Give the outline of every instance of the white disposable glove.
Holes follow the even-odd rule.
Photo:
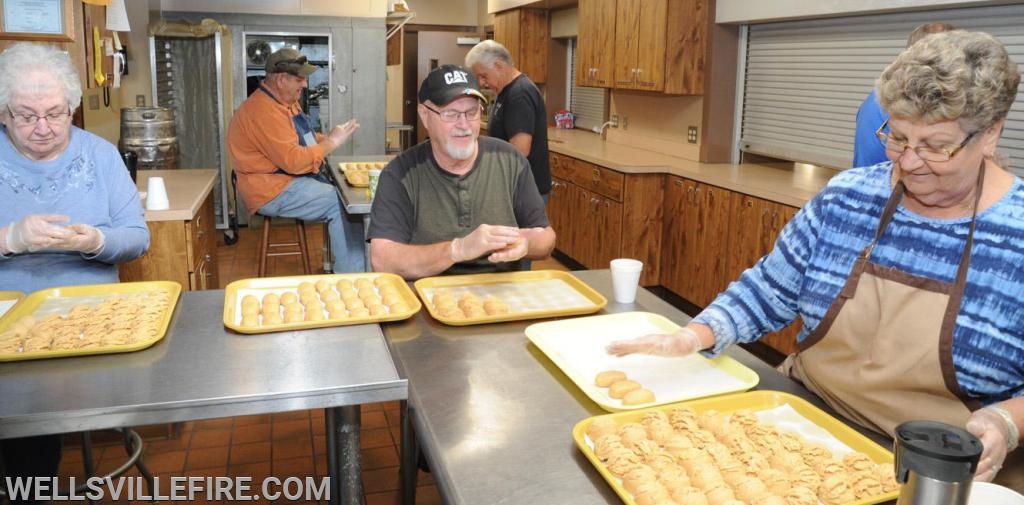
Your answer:
[[[610,354],[619,357],[635,353],[662,356],[684,356],[695,353],[703,347],[700,339],[696,332],[687,326],[672,334],[650,334],[627,340],[612,341],[605,349]]]
[[[85,224],[73,224],[67,227],[76,233],[70,236],[63,242],[55,245],[57,249],[80,252],[89,255],[95,254],[102,250],[105,243],[105,236],[98,228]]]
[[[511,257],[519,253],[515,260],[525,256],[528,244],[526,240],[520,236],[519,230],[515,227],[481,224],[472,232],[464,237],[455,239],[451,243],[451,259],[456,263],[475,259],[492,252],[505,250],[511,246],[516,252],[506,251],[498,256],[498,261],[514,261],[510,259],[499,259],[505,257]],[[523,242],[518,248],[514,247],[517,242]]]
[[[37,214],[25,216],[22,220],[8,224],[5,237],[7,253],[19,254],[26,252],[34,252],[51,248],[56,244],[65,240],[76,232],[59,223],[67,222],[69,217],[61,215],[54,215]]]
[[[983,445],[983,450],[974,479],[980,481],[990,482],[1000,470],[1008,452],[1017,448],[1019,441],[1019,430],[1008,411],[996,406],[990,406],[977,410],[971,414],[965,426],[966,430],[980,439]]]

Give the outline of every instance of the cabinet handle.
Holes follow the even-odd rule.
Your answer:
[[[203,256],[203,261],[207,263],[212,263],[213,259],[211,254],[207,254]]]
[[[748,198],[744,202],[747,207],[752,207],[753,201]]]
[[[679,179],[675,180],[673,182],[676,187],[683,187],[683,180]]]
[[[592,170],[592,176],[594,180],[599,180],[601,175],[600,170],[601,169],[595,168],[593,169]]]

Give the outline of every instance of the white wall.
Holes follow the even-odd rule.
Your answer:
[[[716,23],[750,23],[845,15],[877,14],[887,12],[973,6],[984,4],[1001,3],[981,0],[832,0],[828,1],[814,0],[718,0],[716,4]]]
[[[386,17],[387,0],[222,0],[218,0],[214,3],[207,0],[160,0],[160,11],[199,12],[212,12],[279,15],[321,15],[345,17]]]

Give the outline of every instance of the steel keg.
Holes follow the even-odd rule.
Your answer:
[[[158,107],[121,108],[120,139],[118,145],[121,151],[133,151],[137,156],[137,164],[139,170],[156,169],[178,169],[178,143],[174,120],[174,111],[168,108]]]

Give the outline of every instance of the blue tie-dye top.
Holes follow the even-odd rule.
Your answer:
[[[716,335],[716,345],[706,354],[714,355],[733,343],[753,341],[792,322],[798,314],[805,324],[797,339],[802,341],[817,327],[848,277],[857,256],[873,239],[884,205],[890,193],[891,162],[841,172],[786,225],[772,251],[744,273],[693,321],[709,325]],[[967,394],[988,404],[1024,394],[1024,183],[1016,177],[1012,187],[999,202],[979,213],[964,299],[957,317],[954,334],[953,357],[957,381]],[[952,283],[965,244],[971,218],[947,220],[926,218],[900,207],[872,253],[871,261],[913,274]]]

